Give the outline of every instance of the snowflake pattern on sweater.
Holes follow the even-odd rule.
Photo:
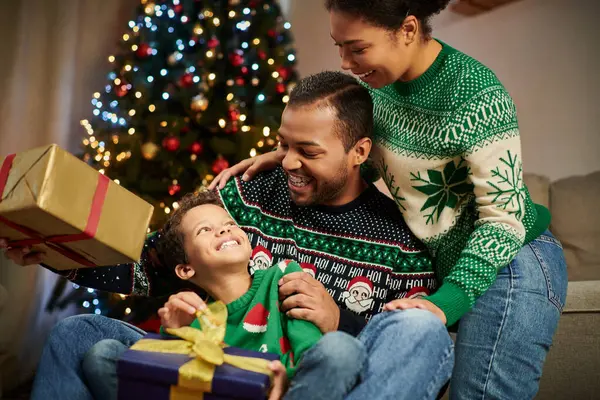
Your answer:
[[[490,70],[472,58],[442,43],[442,49],[434,63],[422,76],[411,82],[397,82],[380,89],[369,88],[374,104],[375,144],[373,159],[413,233],[426,244],[435,258],[436,274],[444,281],[438,292],[428,298],[444,311],[450,324],[456,322],[494,281],[498,270],[509,264],[523,245],[541,234],[549,224],[549,211],[533,203],[523,182],[520,140],[515,105],[506,90]]]

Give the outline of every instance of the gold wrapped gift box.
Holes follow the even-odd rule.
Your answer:
[[[153,209],[151,205],[111,180],[71,154],[55,145],[49,145],[0,158],[0,238],[8,238],[10,247],[31,246],[34,250],[45,252],[43,263],[59,270],[112,265],[137,261],[141,254]]]

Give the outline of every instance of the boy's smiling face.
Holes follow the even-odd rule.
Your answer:
[[[184,248],[188,264],[194,268],[195,272],[214,270],[225,267],[242,265],[247,268],[252,249],[247,236],[236,224],[224,208],[211,204],[206,204],[190,209],[181,220],[180,231],[183,237]]]

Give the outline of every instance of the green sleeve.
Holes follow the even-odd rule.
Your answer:
[[[281,316],[286,331],[285,333],[290,342],[291,350],[294,355],[294,362],[295,366],[287,369],[288,377],[291,379],[295,373],[296,367],[300,361],[305,351],[306,351],[316,344],[322,336],[321,332],[313,323],[298,319],[289,318],[283,312]],[[294,272],[304,272],[297,262],[292,261],[288,263],[283,274],[284,275]]]

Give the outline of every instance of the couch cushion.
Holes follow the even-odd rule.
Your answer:
[[[547,177],[533,174],[529,174],[525,173],[523,177],[524,182],[528,189],[532,199],[534,203],[542,205],[549,208],[550,182]]]
[[[550,190],[550,200],[552,219],[551,229],[564,246],[568,268],[569,280],[600,280],[600,213],[596,210],[600,200],[600,171],[588,175],[566,178],[553,183]]]

